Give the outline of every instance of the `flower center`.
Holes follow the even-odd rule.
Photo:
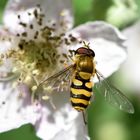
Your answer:
[[[57,66],[58,66],[58,62],[62,62],[61,63],[65,61],[64,59],[67,59],[67,55],[63,53],[62,57],[61,54],[57,52],[61,45],[64,40],[64,33],[60,32],[62,33],[56,32],[55,28],[56,24],[50,24],[48,27],[44,21],[44,15],[41,11],[41,9],[39,6],[33,10],[26,13],[28,18],[28,22],[26,24],[25,20],[23,23],[22,15],[17,15],[17,17],[19,21],[19,26],[21,27],[21,31],[16,34],[16,41],[18,38],[18,43],[17,47],[14,47],[10,49],[6,55],[7,57],[12,59],[13,61],[14,68],[13,69],[14,72],[20,72],[20,76],[19,80],[23,82],[24,82],[30,77],[34,76],[38,81],[42,80],[46,74],[48,75],[52,74],[52,71],[56,70]],[[62,58],[63,55],[63,59]]]
[[[46,25],[46,21],[44,19],[45,15],[43,14],[41,9],[38,5],[37,8],[29,10],[29,11],[17,15],[18,21],[18,28],[20,29],[14,38],[12,38],[13,47],[6,53],[5,53],[3,57],[6,58],[11,59],[13,63],[13,73],[19,73],[20,77],[19,75],[18,83],[24,83],[30,87],[31,88],[34,94],[38,84],[45,78],[52,75],[60,70],[60,67],[62,70],[62,64],[64,67],[64,62],[68,60],[68,56],[66,50],[68,51],[68,49],[64,48],[64,46],[68,46],[72,43],[76,41],[77,41],[76,38],[71,35],[70,35],[66,37],[64,33],[65,33],[65,25],[63,24],[61,32],[57,31],[57,27],[56,23],[48,22],[48,25]],[[33,96],[38,98],[38,95],[33,95]],[[43,96],[44,99],[46,99],[46,96]],[[45,87],[41,87],[44,89],[45,91]],[[24,20],[27,18],[27,21]]]

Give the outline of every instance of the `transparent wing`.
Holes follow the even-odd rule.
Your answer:
[[[53,90],[56,90],[61,91],[66,90],[70,87],[70,83],[71,79],[74,69],[74,65],[71,65],[69,66],[55,74],[51,76],[46,79],[43,80],[39,85],[39,86],[43,86],[47,88],[50,87],[52,91]]]
[[[99,93],[100,91],[102,95],[103,94],[104,97],[106,101],[107,101],[114,106],[120,109],[121,110],[122,110],[129,113],[134,113],[134,109],[133,106],[126,96],[118,89],[112,85],[106,80],[105,79],[102,74],[97,71],[96,72],[97,78],[99,79],[99,83],[95,85],[95,87],[97,91],[100,90]]]

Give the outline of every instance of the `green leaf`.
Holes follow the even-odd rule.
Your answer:
[[[0,134],[0,140],[40,140],[35,134],[35,132],[34,127],[30,124],[26,124],[28,125],[24,125],[17,129],[12,130],[7,132],[1,133]]]

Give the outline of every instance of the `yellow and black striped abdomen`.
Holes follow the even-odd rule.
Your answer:
[[[84,111],[86,109],[90,102],[90,100],[92,93],[92,83],[90,81],[91,74],[86,72],[82,72],[82,76],[80,72],[78,74],[78,71],[75,75],[75,76],[72,81],[71,88],[71,103],[74,108],[78,111]]]

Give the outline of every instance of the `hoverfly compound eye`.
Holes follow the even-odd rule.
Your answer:
[[[75,52],[75,54],[84,55],[92,56],[95,57],[95,54],[93,50],[88,48],[82,47],[78,48]]]
[[[94,50],[88,49],[90,53],[94,58],[95,56],[95,52],[93,51]]]

